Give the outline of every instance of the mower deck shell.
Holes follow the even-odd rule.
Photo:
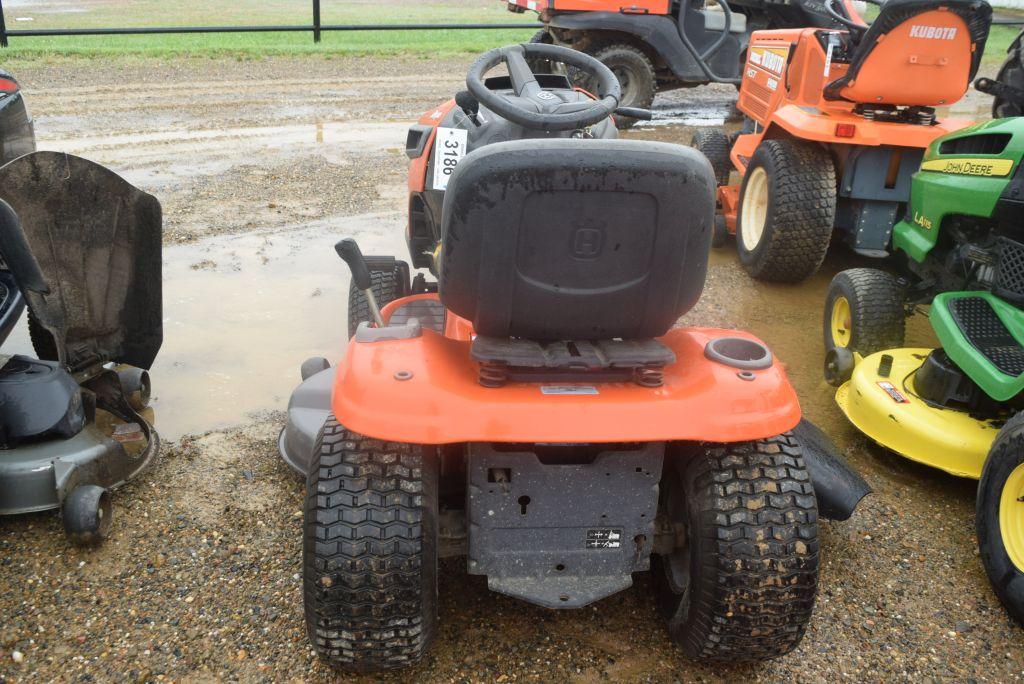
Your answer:
[[[857,364],[850,380],[839,388],[836,395],[837,403],[854,426],[878,444],[907,458],[961,477],[979,478],[992,443],[999,431],[999,426],[990,421],[975,419],[968,412],[930,406],[913,392],[913,376],[932,349],[902,348],[883,351],[866,357]],[[882,355],[889,355],[893,359],[891,371],[886,377],[877,374]]]
[[[423,444],[445,444],[469,442],[578,442],[595,443],[699,440],[726,443],[759,439],[792,430],[802,417],[798,399],[777,359],[769,368],[744,374],[734,368],[705,358],[705,346],[716,337],[741,337],[758,341],[747,333],[714,329],[680,328],[659,339],[676,354],[677,362],[664,369],[664,385],[650,389],[631,383],[533,383],[511,382],[497,390],[480,386],[477,364],[470,362],[470,341],[463,331],[461,340],[425,329],[418,338],[367,343],[350,342],[345,362],[338,369],[333,391],[332,408],[339,421],[353,431],[382,440]]]
[[[156,432],[149,425],[141,426],[143,434],[150,434],[146,448],[137,454],[132,454],[118,441],[108,436],[94,424],[90,424],[69,440],[47,440],[3,451],[0,460],[0,515],[7,515],[52,510],[60,507],[65,495],[77,486],[93,484],[109,490],[117,488],[143,471],[159,451],[159,439]]]

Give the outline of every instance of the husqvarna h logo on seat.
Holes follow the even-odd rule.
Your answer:
[[[940,27],[921,25],[912,25],[908,37],[941,40],[952,40],[956,37],[957,31],[957,27]]]
[[[592,259],[597,257],[601,253],[604,242],[604,231],[599,228],[577,228],[572,237],[571,254],[574,258],[585,259]]]

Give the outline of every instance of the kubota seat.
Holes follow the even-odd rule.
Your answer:
[[[439,278],[440,299],[449,310],[473,322],[476,332],[482,336],[536,340],[580,340],[647,339],[663,335],[699,298],[704,285],[715,206],[713,173],[707,160],[693,149],[671,144],[638,141],[558,139],[517,141],[490,145],[472,152],[460,163],[450,181],[444,201]]]
[[[857,39],[848,71],[825,88],[825,99],[850,101],[854,103],[917,106],[935,106],[952,104],[962,97],[976,74],[984,49],[991,21],[991,7],[983,0],[888,0],[871,26]]]

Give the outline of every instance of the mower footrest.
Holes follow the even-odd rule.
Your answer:
[[[986,299],[979,297],[963,297],[951,299],[949,305],[953,318],[967,340],[996,368],[1006,376],[1017,377],[1024,373],[1024,349],[1009,330]]]
[[[468,469],[469,573],[487,575],[490,589],[550,608],[579,608],[631,586],[632,573],[649,569],[665,443],[633,445],[510,445],[470,444]]]

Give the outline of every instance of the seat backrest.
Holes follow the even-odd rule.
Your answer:
[[[715,207],[715,183],[709,161],[693,149],[665,143],[615,140],[552,139],[498,143],[475,150],[459,164],[449,183],[444,202],[441,251],[438,261],[440,298],[448,309],[473,322],[477,334],[495,337],[518,337],[537,340],[646,339],[664,334],[699,299],[705,279]]]
[[[977,71],[990,27],[992,9],[985,0],[889,0],[882,7],[879,15],[860,39],[853,53],[848,71],[825,88],[826,99],[851,101],[856,103],[919,106],[949,105],[962,98]]]

